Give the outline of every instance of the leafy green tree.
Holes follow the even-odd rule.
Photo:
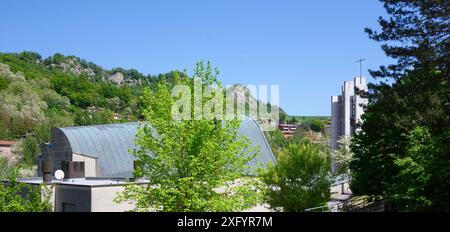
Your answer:
[[[34,137],[33,136],[29,136],[21,141],[22,150],[23,154],[23,159],[24,163],[31,165],[37,164],[37,160],[38,156],[40,153],[39,141]]]
[[[284,138],[284,136],[281,130],[277,129],[273,131],[269,131],[265,132],[266,137],[272,150],[274,154],[276,154],[283,148],[287,146],[288,142],[288,140]]]
[[[0,76],[2,76],[5,80],[9,82],[18,81],[25,81],[23,74],[19,73],[13,73],[10,69],[9,65],[0,63]]]
[[[344,174],[349,174],[349,166],[354,156],[353,152],[350,148],[351,142],[351,138],[352,137],[344,136],[338,140],[339,148],[339,149],[335,151],[334,150],[333,157],[335,161],[338,166],[338,169],[335,174],[337,175]]]
[[[450,138],[447,133],[450,129],[450,86],[448,68],[450,34],[449,27],[450,5],[448,1],[425,0],[421,1],[393,0],[384,0],[384,5],[390,17],[386,19],[380,18],[381,32],[366,29],[372,39],[385,43],[382,48],[388,56],[397,59],[397,63],[370,72],[376,78],[391,78],[393,84],[387,84],[383,81],[378,84],[370,84],[370,93],[358,93],[370,100],[363,118],[364,122],[361,126],[361,131],[354,136],[351,148],[354,153],[354,158],[350,164],[352,176],[351,188],[354,193],[369,195],[382,195],[386,200],[397,204],[400,209],[416,211],[431,210],[450,211],[450,198],[448,194],[450,187],[450,155]]]
[[[12,173],[13,170],[13,166],[6,157],[0,157],[0,180],[2,180],[9,177]]]
[[[331,158],[323,149],[320,145],[314,144],[308,140],[303,140],[300,144],[291,143],[279,153],[277,163],[268,167],[268,169],[262,172],[261,177],[266,186],[263,190],[266,202],[274,209],[281,209],[287,212],[299,212],[309,208],[325,205],[330,199],[330,184]]]
[[[9,81],[5,78],[1,76],[0,77],[0,91],[3,90],[5,90],[7,87],[9,83]]]
[[[423,127],[417,127],[408,134],[408,144],[406,150],[406,155],[403,157],[397,157],[393,162],[400,170],[395,178],[400,181],[392,187],[392,191],[396,193],[402,193],[393,195],[395,201],[407,206],[407,210],[423,210],[428,208],[444,210],[437,201],[441,199],[448,199],[450,195],[448,191],[437,189],[430,185],[430,182],[444,183],[448,181],[442,174],[450,173],[449,162],[439,162],[439,159],[444,158],[443,152],[448,152],[448,144],[443,144],[441,140],[434,138],[428,129]],[[447,132],[447,139],[449,138],[450,132]]]
[[[42,100],[44,100],[47,104],[49,108],[54,108],[62,110],[66,110],[68,109],[70,105],[70,101],[67,97],[59,95],[59,94],[54,91],[46,89],[42,94]]]
[[[299,122],[298,121],[294,115],[291,120],[291,124],[295,124]]]
[[[105,109],[97,113],[94,113],[92,117],[93,117],[93,122],[90,124],[108,124],[113,123],[113,113],[112,111],[108,109]]]
[[[6,129],[18,137],[31,132],[45,121],[45,116],[43,110],[48,107],[45,102],[41,100],[39,96],[26,82],[16,81],[9,84],[8,89],[4,91],[0,92],[0,110],[0,124],[2,124],[2,128]]]
[[[25,61],[32,62],[41,62],[42,60],[42,59],[41,55],[35,52],[27,51],[25,51],[21,53],[20,52],[19,57],[20,59]]]
[[[52,211],[52,206],[49,199],[49,191],[47,186],[32,186],[28,184],[17,182],[17,172],[13,172],[10,177],[8,183],[0,183],[0,212],[48,212]],[[43,197],[41,190],[44,189],[44,195]]]
[[[74,116],[74,121],[75,125],[92,125],[105,124],[109,124],[113,122],[113,113],[112,111],[108,109],[104,109],[97,111],[93,111],[89,112],[88,110],[75,109]]]
[[[249,169],[248,162],[260,153],[250,145],[249,138],[238,136],[239,120],[224,121],[204,119],[194,120],[173,120],[171,111],[175,98],[171,96],[170,89],[162,79],[155,91],[146,88],[143,97],[145,122],[140,127],[137,134],[136,143],[140,149],[132,151],[140,164],[135,174],[139,176],[145,176],[150,182],[148,186],[136,185],[127,186],[123,194],[119,195],[117,201],[131,200],[137,202],[137,210],[177,211],[181,212],[190,211],[233,211],[248,208],[255,204],[258,199],[258,195],[252,183],[253,179],[247,177]],[[217,70],[213,71],[209,64],[205,67],[201,61],[194,71],[194,78],[198,81],[204,90],[216,86],[222,86],[217,79]],[[175,83],[187,85],[192,91],[194,84],[192,80],[184,80],[175,76]],[[208,98],[204,97],[201,102],[205,102]],[[193,103],[190,109],[194,109]],[[190,119],[194,119],[193,113]]]
[[[316,132],[321,132],[323,131],[325,126],[325,122],[321,120],[314,120],[310,123],[310,127],[311,129],[312,130]]]
[[[50,142],[51,130],[54,127],[66,127],[73,126],[74,122],[72,114],[67,111],[58,109],[59,108],[51,108],[44,110],[45,114],[46,120],[42,125],[35,129],[32,135],[38,139],[39,143],[44,142]]]
[[[287,121],[288,116],[286,112],[282,109],[280,107],[279,116],[279,123],[286,123]]]
[[[294,133],[294,135],[291,141],[299,142],[307,138],[310,134],[311,128],[310,129],[310,124],[302,124],[300,125],[299,125]]]
[[[106,100],[106,104],[108,107],[110,109],[116,112],[118,112],[122,110],[123,104],[122,100],[118,97],[115,97],[111,98],[107,98]]]

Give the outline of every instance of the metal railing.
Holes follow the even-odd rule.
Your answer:
[[[306,212],[380,212],[385,210],[385,205],[383,199],[379,197],[359,196],[344,202],[339,202],[334,204],[330,204],[307,209],[303,210]]]

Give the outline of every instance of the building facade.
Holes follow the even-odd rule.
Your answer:
[[[60,128],[53,128],[51,134],[51,143],[41,144],[41,153],[37,178],[18,180],[21,182],[33,185],[38,188],[43,181],[47,186],[51,187],[50,200],[53,205],[53,210],[57,212],[117,212],[133,210],[135,206],[134,202],[126,202],[118,203],[114,201],[118,193],[122,192],[127,185],[132,183],[149,184],[149,180],[133,178],[134,164],[135,157],[129,152],[137,148],[134,142],[140,123],[123,123],[119,124],[100,125]],[[247,136],[254,147],[259,147],[260,155],[250,162],[251,168],[256,168],[261,164],[265,165],[277,161],[258,123],[253,119],[246,116],[240,127],[238,132],[240,136]],[[57,169],[62,169],[65,175],[62,179],[56,180],[53,175]],[[65,167],[67,163],[70,168]]]
[[[46,182],[40,177],[26,178],[17,179],[18,182],[26,184],[27,186],[40,191],[42,200],[48,200],[52,207],[52,211],[57,212],[122,212],[135,210],[136,206],[134,201],[130,201],[117,202],[116,200],[119,194],[124,191],[127,185],[133,184],[144,185],[148,184],[147,180],[130,181],[121,179],[101,178],[90,177],[58,180],[54,179],[50,182]],[[0,180],[0,184],[8,185],[10,180]],[[24,189],[24,192],[29,191]]]
[[[361,117],[364,112],[364,106],[367,105],[367,99],[362,97],[356,93],[359,91],[368,91],[367,85],[367,81],[365,77],[357,77],[353,79],[355,80],[345,81],[342,87],[342,94],[337,96],[332,96],[331,99],[332,128],[331,127],[332,135],[332,141],[331,146],[333,151],[337,150],[339,147],[338,141],[340,138],[345,136],[350,137],[358,130],[358,126],[361,122]],[[333,172],[336,168],[336,165],[333,163]]]
[[[122,192],[126,186],[131,183],[147,184],[148,180],[137,180],[133,178],[134,164],[135,158],[130,152],[135,149],[139,149],[134,142],[140,123],[124,123],[120,124],[97,125],[61,128],[53,128],[51,132],[51,142],[41,144],[41,155],[39,159],[38,178],[18,180],[39,187],[42,181],[52,188],[50,199],[56,212],[109,212],[133,210],[135,206],[133,202],[118,203],[114,201],[118,193]],[[239,136],[247,136],[254,147],[259,147],[260,155],[248,164],[256,169],[260,164],[276,163],[275,157],[262,130],[256,120],[246,116],[239,128]],[[64,171],[64,179],[56,180],[53,175],[59,168]]]
[[[296,124],[280,124],[278,125],[278,129],[280,129],[283,134],[284,138],[289,138],[293,137],[298,127],[298,125]]]

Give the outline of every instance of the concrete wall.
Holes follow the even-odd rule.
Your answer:
[[[352,129],[351,120],[353,112],[353,106],[354,86],[354,82],[352,81],[345,81],[344,84],[343,89],[343,93],[342,98],[343,106],[342,113],[343,111],[342,121],[343,135],[347,135],[350,136],[353,130]]]
[[[341,137],[346,136],[351,136],[360,128],[356,127],[362,122],[361,117],[364,112],[364,105],[367,105],[367,99],[363,98],[356,94],[356,89],[361,90],[367,91],[367,81],[365,77],[357,77],[352,81],[345,81],[342,87],[342,95],[336,96],[332,96],[331,101],[332,127],[332,138],[331,145],[332,151],[338,150],[339,146],[337,142]],[[339,168],[333,161],[333,172]]]
[[[99,186],[97,187],[93,187],[91,191],[91,195],[92,199],[91,208],[92,212],[121,212],[133,210],[135,206],[132,202],[114,203],[114,200],[117,196],[118,192],[124,191],[124,186]]]
[[[55,212],[73,211],[76,212],[91,212],[91,186],[84,186],[68,185],[58,184],[55,188]]]
[[[73,185],[58,184],[54,185],[47,185],[50,191],[46,192],[42,187],[41,194],[43,201],[49,194],[50,202],[52,203],[54,212],[121,212],[130,211],[135,208],[135,204],[131,201],[120,203],[114,203],[114,200],[119,192],[124,191],[124,186],[89,186]],[[40,187],[38,184],[34,187]]]
[[[336,150],[338,147],[337,141],[341,135],[342,133],[342,96],[340,95],[338,96],[332,96],[331,101],[331,107],[332,121],[331,130],[332,142],[331,147],[332,145],[332,150]]]
[[[361,123],[361,117],[364,112],[364,105],[367,105],[367,99],[363,98],[356,94],[355,89],[367,91],[367,81],[365,77],[357,77],[350,81],[345,81],[342,87],[342,95],[332,97],[331,100],[332,128],[332,150],[338,149],[337,141],[343,136],[351,136],[357,131],[357,127],[358,123]]]
[[[95,158],[82,155],[74,153],[72,157],[72,161],[81,161],[85,163],[85,177],[96,177],[100,176],[100,173],[97,173],[98,168],[97,167],[97,159]]]

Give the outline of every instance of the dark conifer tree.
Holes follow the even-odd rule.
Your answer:
[[[379,18],[381,32],[365,29],[371,39],[384,43],[382,47],[387,56],[397,59],[397,63],[382,67],[378,70],[370,71],[373,76],[382,80],[377,84],[371,84],[369,93],[363,93],[369,100],[361,130],[353,139],[352,148],[356,158],[349,164],[352,171],[352,189],[356,194],[381,195],[404,210],[418,211],[427,210],[435,210],[450,211],[450,205],[450,127],[450,89],[448,68],[449,64],[450,20],[450,2],[445,0],[382,0],[389,15],[389,19]]]

